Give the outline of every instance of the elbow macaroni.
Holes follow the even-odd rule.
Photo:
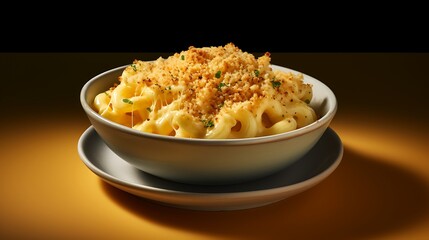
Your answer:
[[[135,60],[131,65],[127,66],[119,78],[119,82],[106,91],[97,95],[94,100],[93,107],[101,116],[123,125],[145,132],[178,137],[194,138],[218,139],[255,137],[281,133],[293,130],[307,125],[317,120],[315,112],[308,104],[312,98],[312,85],[303,83],[303,75],[289,72],[273,71],[270,65],[270,54],[266,53],[258,58],[251,54],[242,51],[230,42],[226,46],[197,48],[191,46],[187,51],[183,51],[166,58],[159,58],[154,61],[146,61]]]

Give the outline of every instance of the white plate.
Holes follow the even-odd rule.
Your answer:
[[[253,181],[239,184],[214,186],[192,185],[168,181],[144,172],[133,167],[115,154],[107,147],[91,125],[81,136],[78,143],[78,152],[85,165],[103,180],[116,187],[130,193],[162,204],[181,208],[212,211],[234,210],[252,208],[266,205],[279,201],[308,189],[319,183],[331,174],[337,167],[342,159],[343,151],[342,141],[332,129],[328,128],[316,145],[303,157],[296,162],[277,173],[267,177]]]

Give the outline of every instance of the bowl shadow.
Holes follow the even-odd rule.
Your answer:
[[[215,211],[217,212],[188,210],[165,206],[151,202],[118,189],[100,180],[101,187],[109,198],[121,207],[147,221],[153,222],[161,226],[205,234],[219,238],[270,239],[282,239],[286,236],[293,239],[318,239],[322,237],[332,239],[342,239],[365,238],[410,227],[418,222],[428,220],[429,216],[429,185],[410,171],[358,153],[345,146],[342,162],[330,176],[318,185],[302,193],[276,203],[261,207],[251,209],[230,211]]]

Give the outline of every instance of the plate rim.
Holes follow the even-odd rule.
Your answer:
[[[91,134],[97,134],[93,126],[89,126],[81,135],[78,141],[78,152],[81,159],[88,168],[95,174],[103,180],[108,182],[110,185],[112,183],[139,191],[147,191],[159,193],[165,193],[177,195],[188,195],[203,197],[238,197],[236,196],[244,197],[266,195],[282,192],[294,191],[311,187],[320,182],[331,174],[339,165],[342,160],[344,149],[343,143],[337,133],[332,128],[328,127],[325,132],[330,131],[335,137],[340,145],[339,148],[339,152],[334,161],[329,166],[319,173],[309,178],[302,181],[284,186],[264,189],[250,190],[246,191],[226,192],[191,192],[167,189],[145,185],[132,183],[125,181],[106,172],[94,165],[91,160],[88,159],[85,153],[84,147],[85,143]]]

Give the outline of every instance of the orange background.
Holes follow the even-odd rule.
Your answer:
[[[159,205],[121,191],[103,182],[84,165],[77,152],[77,140],[90,124],[78,102],[80,89],[86,81],[105,70],[131,63],[133,59],[151,60],[169,53],[0,53],[0,65],[2,70],[0,164],[0,239],[7,239],[202,239],[429,239],[429,115],[427,94],[429,53],[273,53],[272,55],[272,63],[301,71],[326,83],[335,93],[339,101],[338,111],[331,125],[343,141],[345,150],[341,165],[320,184],[300,194],[267,206],[245,210],[218,212],[208,212],[178,209]]]

